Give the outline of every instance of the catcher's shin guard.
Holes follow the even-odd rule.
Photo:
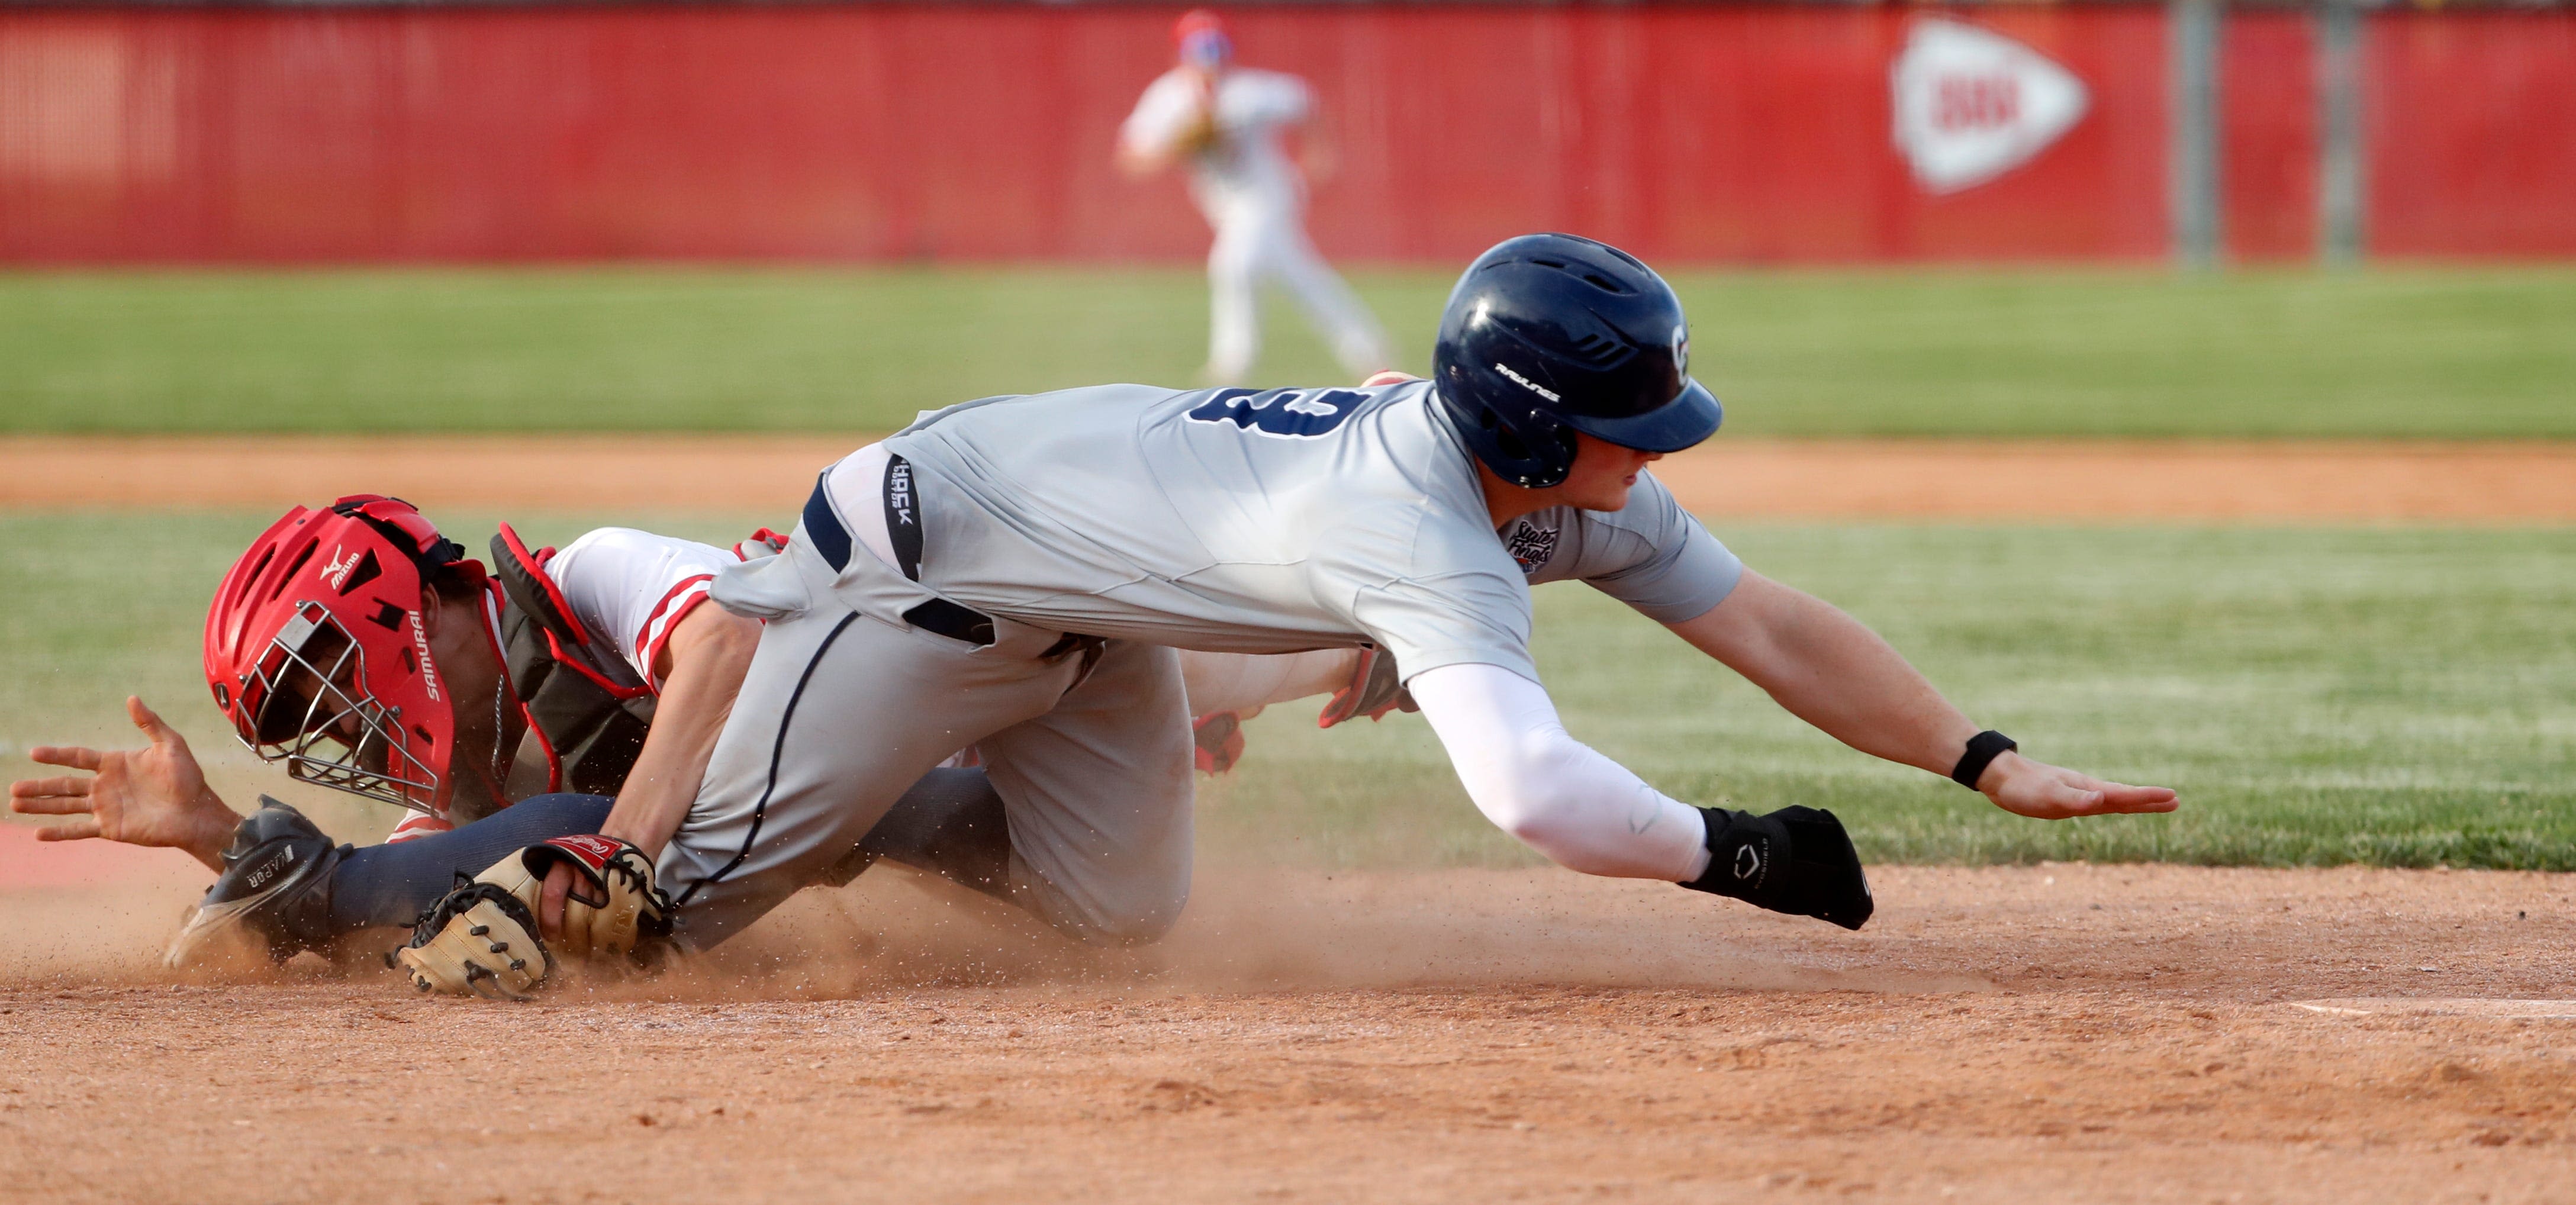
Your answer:
[[[1792,805],[1763,816],[1723,809],[1703,809],[1711,861],[1699,879],[1680,884],[1687,888],[1740,899],[1772,911],[1818,918],[1851,930],[1859,930],[1873,914],[1874,904],[1861,862],[1840,821],[1829,811]]]
[[[167,948],[165,964],[180,969],[205,960],[225,935],[246,930],[261,940],[270,959],[281,962],[305,950],[325,951],[340,934],[329,921],[331,876],[344,851],[290,805],[262,796],[260,809],[242,821],[222,855],[224,869]]]

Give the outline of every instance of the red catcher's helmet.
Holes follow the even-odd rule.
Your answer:
[[[351,495],[320,511],[296,507],[261,535],[227,573],[209,608],[204,643],[205,671],[213,696],[243,742],[263,759],[284,762],[291,777],[434,814],[439,809],[454,727],[451,699],[430,656],[422,609],[424,577],[433,568],[458,565],[478,579],[482,568],[407,502],[375,495]]]
[[[1199,8],[1188,11],[1176,23],[1173,33],[1176,50],[1181,63],[1213,71],[1223,65],[1231,58],[1231,44],[1223,20],[1213,9]]]

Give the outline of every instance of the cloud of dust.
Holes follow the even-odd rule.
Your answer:
[[[728,1000],[842,997],[915,987],[979,985],[1258,991],[1534,985],[1782,990],[1942,991],[1983,986],[1946,977],[1892,978],[1883,968],[1851,969],[1801,928],[1661,884],[1595,879],[1551,869],[1347,873],[1203,865],[1185,918],[1163,942],[1106,950],[1062,938],[1024,913],[904,868],[882,863],[845,889],[805,891],[736,940],[644,979],[621,979],[573,970],[566,986],[591,997]],[[171,880],[0,897],[12,925],[0,926],[0,983],[277,982],[336,975],[382,979],[389,992],[402,987],[378,956],[404,939],[398,930],[366,934],[335,967],[309,954],[281,969],[249,956],[183,974],[161,968],[159,954],[201,884]]]
[[[845,890],[805,892],[748,933],[660,982],[660,990],[727,995],[863,993],[907,986],[974,984],[1144,984],[1175,990],[1387,989],[1515,984],[1774,990],[1946,991],[1986,986],[1950,976],[1891,977],[1883,968],[1847,969],[1806,953],[1803,931],[1724,902],[1653,883],[1597,879],[1553,869],[1338,873],[1202,865],[1187,914],[1166,940],[1151,946],[1102,950],[1061,938],[1022,913],[899,867],[879,865]]]
[[[160,964],[161,952],[204,886],[175,879],[40,890],[18,890],[0,894],[0,913],[8,922],[0,927],[0,986],[45,982],[64,982],[129,984],[161,981],[172,977]]]

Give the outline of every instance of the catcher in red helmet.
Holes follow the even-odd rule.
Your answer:
[[[480,816],[505,802],[510,745],[527,721],[502,670],[501,589],[483,568],[411,506],[396,499],[357,494],[319,511],[296,507],[261,535],[222,581],[208,611],[204,642],[205,670],[215,701],[244,743],[293,777],[439,816]]]
[[[402,500],[356,494],[319,509],[293,508],[251,544],[217,588],[205,623],[205,669],[212,696],[244,744],[297,779],[411,809],[384,846],[339,846],[292,807],[271,799],[245,819],[210,791],[184,739],[138,698],[127,704],[149,747],[128,752],[39,746],[34,760],[93,773],[13,783],[14,811],[79,817],[39,834],[48,841],[96,837],[186,850],[220,875],[169,951],[173,966],[192,961],[223,933],[249,931],[277,958],[333,948],[359,929],[414,925],[466,876],[501,880],[549,939],[576,952],[646,950],[658,917],[647,858],[592,837],[618,795],[636,796],[674,817],[686,811],[758,637],[758,624],[703,604],[706,582],[725,562],[776,552],[780,540],[766,531],[730,551],[625,528],[595,530],[563,550],[529,550],[505,524],[489,570]],[[999,806],[976,769],[938,770],[882,827],[901,848],[857,851],[833,872],[843,882],[881,852],[955,874],[919,849],[955,820],[970,823]]]
[[[272,799],[245,819],[208,789],[184,738],[137,698],[127,708],[149,746],[128,752],[39,746],[34,760],[94,773],[13,783],[14,811],[79,817],[39,833],[44,840],[99,838],[184,849],[220,875],[171,948],[172,965],[185,965],[227,932],[249,932],[276,958],[338,947],[355,931],[432,920],[462,875],[492,886],[461,906],[526,909],[534,930],[561,947],[629,953],[648,947],[660,908],[642,852],[594,836],[618,795],[641,795],[676,826],[694,792],[758,636],[758,624],[704,604],[707,581],[727,562],[776,553],[784,541],[766,530],[730,550],[619,527],[592,531],[563,550],[530,550],[506,524],[493,540],[488,570],[405,501],[355,494],[321,509],[293,508],[251,544],[217,587],[205,621],[204,668],[212,697],[243,743],[296,778],[411,810],[383,846],[339,846],[294,808]],[[1390,660],[1367,649],[1284,656],[1192,655],[1191,688],[1212,705],[1202,722],[1201,768],[1222,769],[1241,748],[1233,721],[1271,701],[1333,691],[1324,724],[1402,705]],[[931,772],[826,879],[843,883],[881,855],[993,892],[1000,880],[1002,808],[980,769],[956,765]],[[512,992],[528,983],[486,984],[451,966],[458,982]]]

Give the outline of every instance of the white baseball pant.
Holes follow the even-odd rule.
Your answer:
[[[1317,253],[1303,228],[1298,206],[1260,199],[1235,199],[1211,206],[1209,216],[1216,235],[1207,260],[1211,292],[1211,332],[1208,375],[1217,384],[1245,380],[1257,358],[1261,344],[1259,287],[1265,279],[1276,279],[1304,309],[1352,380],[1389,366],[1380,327],[1365,304]]]

